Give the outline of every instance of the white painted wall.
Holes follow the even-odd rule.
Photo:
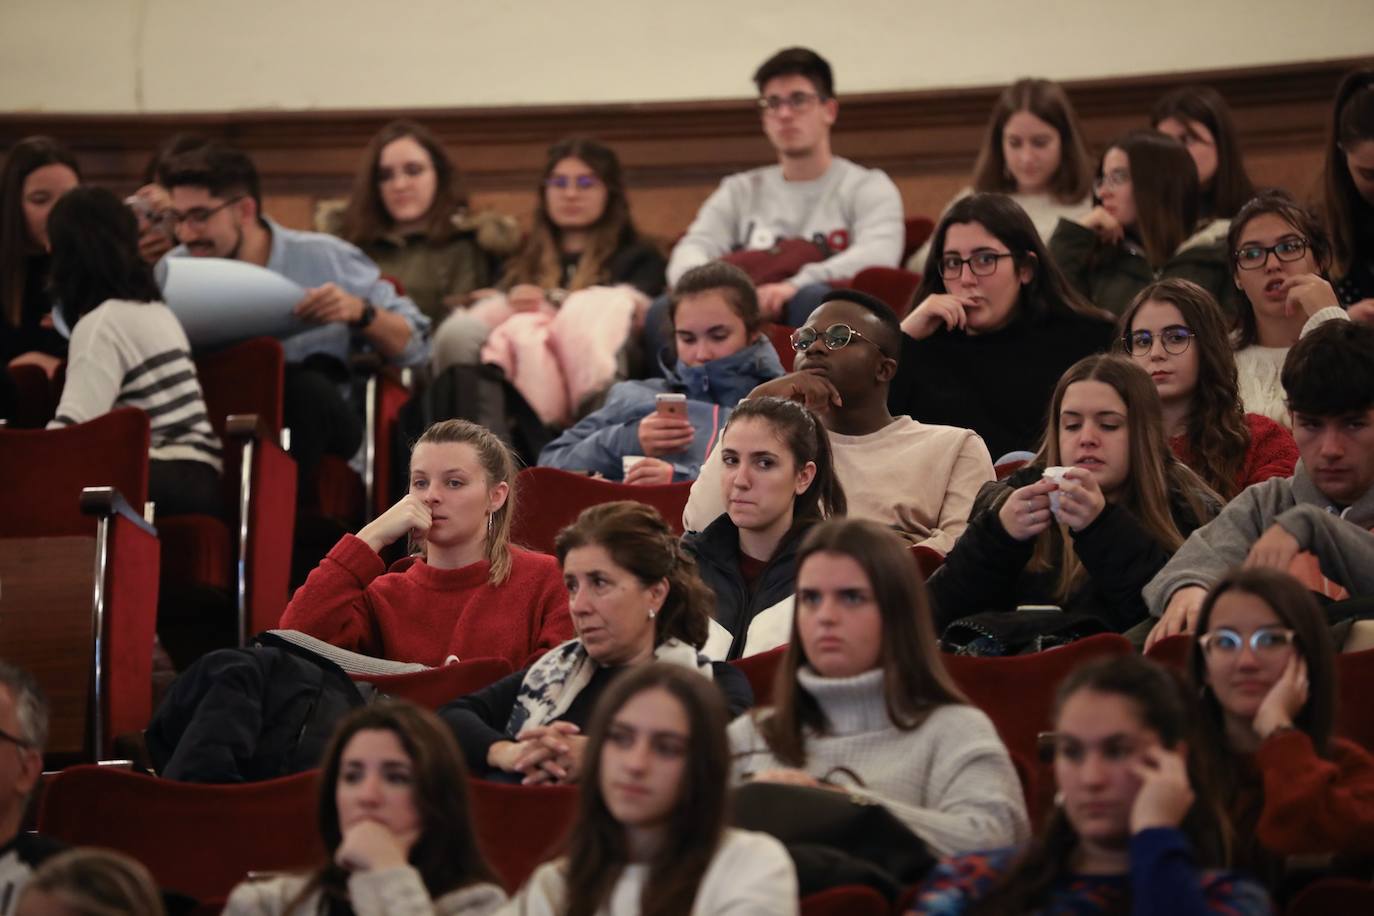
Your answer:
[[[741,97],[752,93],[748,75],[770,52],[790,43],[813,46],[830,59],[842,93],[1004,83],[1026,74],[1064,79],[1269,64],[1374,54],[1374,0],[1078,0],[690,0],[674,4],[660,0],[120,0],[0,0],[0,111],[159,112],[264,109],[440,107]]]

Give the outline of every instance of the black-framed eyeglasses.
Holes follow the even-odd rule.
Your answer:
[[[1278,627],[1262,627],[1254,631],[1247,639],[1234,629],[1224,627],[1199,636],[1199,643],[1205,653],[1220,656],[1237,656],[1248,643],[1254,655],[1269,654],[1276,654],[1296,644],[1296,634],[1294,630]]]
[[[1308,240],[1298,237],[1284,239],[1272,246],[1250,245],[1239,248],[1234,254],[1237,266],[1242,269],[1251,270],[1263,268],[1271,252],[1281,262],[1292,262],[1302,259],[1308,248]]]
[[[179,226],[185,222],[195,226],[202,226],[217,213],[242,199],[246,195],[237,195],[214,207],[197,207],[184,212],[173,210],[167,212],[167,220],[174,226]]]
[[[1171,325],[1160,330],[1158,338],[1166,353],[1174,355],[1179,355],[1187,351],[1195,334],[1191,329],[1180,325]],[[1156,335],[1147,330],[1139,330],[1128,334],[1123,337],[1127,351],[1133,356],[1140,357],[1148,355],[1152,350]]]
[[[790,338],[793,349],[798,352],[805,352],[820,338],[826,346],[831,351],[842,349],[856,338],[868,341],[881,351],[877,344],[850,326],[837,322],[821,332],[809,326],[796,330]]]
[[[823,96],[815,92],[795,91],[785,96],[781,95],[772,95],[758,99],[757,104],[761,111],[771,114],[779,114],[785,107],[799,114],[809,110],[819,101],[823,100]]]
[[[946,280],[957,280],[962,273],[963,267],[966,263],[973,275],[981,277],[989,276],[995,273],[999,261],[1004,258],[1014,258],[1011,252],[976,252],[968,258],[961,258],[956,255],[943,256],[939,262],[941,277]]]
[[[588,190],[597,186],[601,181],[593,174],[581,174],[576,176],[554,175],[547,177],[544,183],[546,187],[564,190],[572,186],[579,190]]]
[[[11,742],[20,748],[25,750],[29,749],[33,746],[32,742],[18,736],[10,733],[0,728],[0,740]]]

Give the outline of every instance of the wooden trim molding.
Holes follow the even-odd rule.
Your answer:
[[[134,187],[152,150],[175,131],[193,131],[224,139],[255,156],[267,195],[313,198],[345,194],[361,150],[375,131],[394,117],[409,116],[425,122],[452,151],[470,189],[477,193],[531,192],[549,142],[576,133],[597,136],[616,147],[635,193],[677,188],[698,198],[724,175],[771,161],[772,155],[760,131],[757,111],[748,99],[687,102],[365,111],[256,111],[179,114],[0,114],[0,148],[30,134],[47,133],[67,142],[79,156],[89,180],[120,187]],[[1114,135],[1143,123],[1151,104],[1168,90],[1190,83],[1202,82],[1217,88],[1230,104],[1248,156],[1320,151],[1336,86],[1344,73],[1371,60],[1342,59],[1270,66],[1064,82],[1091,144],[1099,147]],[[934,180],[943,187],[971,170],[989,111],[1001,87],[875,93],[843,96],[834,142],[836,153],[887,171],[907,191],[911,183]]]

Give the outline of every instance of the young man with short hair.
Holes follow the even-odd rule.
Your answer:
[[[351,386],[350,356],[371,349],[396,366],[417,366],[427,361],[429,321],[412,302],[381,277],[377,266],[357,248],[330,235],[284,228],[263,214],[257,169],[245,153],[209,142],[171,157],[162,167],[159,181],[169,190],[179,246],[166,257],[193,256],[241,260],[275,271],[307,289],[294,312],[309,327],[282,341],[287,363],[285,419],[292,432],[292,451],[304,475],[326,453],[351,458],[361,441],[363,426],[360,411],[346,404]]]
[[[888,410],[888,387],[897,369],[901,332],[893,312],[881,301],[849,289],[832,290],[799,330],[793,341],[802,344],[792,373],[759,385],[749,396],[774,396],[798,401],[817,414],[829,434],[836,474],[844,488],[850,516],[876,520],[890,526],[913,542],[947,553],[964,529],[979,487],[995,477],[990,456],[980,437],[969,429],[922,424],[906,416],[893,417]],[[722,467],[718,443],[693,484],[683,520],[687,530],[700,531],[725,511],[720,482]]]
[[[727,177],[703,205],[687,232],[674,248],[667,271],[669,284],[675,284],[687,270],[738,250],[766,250],[783,240],[797,238],[815,242],[830,256],[802,266],[791,277],[757,287],[763,316],[797,327],[818,303],[830,281],[851,277],[869,266],[898,266],[904,242],[903,206],[897,187],[886,174],[833,155],[829,138],[839,112],[830,65],[818,54],[806,48],[787,48],[770,57],[754,74],[764,132],[777,154],[778,163]],[[650,332],[664,334],[659,314],[650,313]]]
[[[1192,631],[1207,591],[1226,571],[1235,566],[1264,566],[1288,571],[1315,592],[1333,600],[1374,595],[1374,465],[1374,328],[1357,322],[1335,321],[1318,326],[1289,350],[1281,374],[1301,458],[1292,477],[1271,479],[1249,487],[1231,501],[1213,521],[1194,532],[1142,593],[1152,614],[1160,619],[1151,632],[1146,646],[1172,634]]]

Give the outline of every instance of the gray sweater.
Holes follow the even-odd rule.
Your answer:
[[[1156,617],[1160,616],[1174,592],[1189,585],[1208,588],[1230,569],[1240,565],[1257,539],[1276,523],[1294,537],[1302,549],[1315,555],[1324,575],[1354,595],[1374,595],[1374,500],[1374,490],[1367,491],[1358,501],[1342,510],[1319,490],[1299,460],[1292,478],[1273,478],[1249,487],[1233,499],[1212,522],[1194,531],[1166,565],[1142,591],[1149,611]]]
[[[824,678],[805,666],[798,673],[799,685],[816,698],[831,725],[826,734],[807,735],[805,771],[819,780],[841,765],[853,771],[863,782],[863,787],[846,787],[883,804],[928,844],[935,855],[950,855],[1017,844],[1029,837],[1028,819],[1019,780],[1006,749],[987,715],[970,705],[950,704],[938,708],[915,730],[901,730],[888,717],[883,692],[883,673],[880,668],[851,678]],[[754,714],[737,718],[729,728],[736,784],[764,770],[786,767],[771,752],[757,729]]]

